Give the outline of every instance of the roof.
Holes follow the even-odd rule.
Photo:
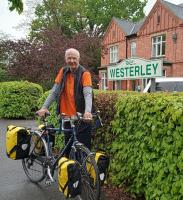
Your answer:
[[[176,5],[166,1],[162,0],[161,1],[161,3],[170,9],[175,15],[181,19],[183,19],[183,4]]]
[[[142,26],[145,19],[144,19],[140,21],[135,23],[131,21],[127,20],[120,19],[113,17],[115,18],[113,18],[126,34],[127,36],[130,35],[137,33],[141,26]]]
[[[143,24],[145,20],[145,18],[140,21],[135,23],[134,22],[134,26],[132,30],[131,31],[130,35],[137,33]]]
[[[115,22],[116,22],[126,35],[127,36],[133,35],[137,33],[143,24],[146,18],[142,19],[141,21],[137,22],[136,23],[128,20],[121,19],[114,17],[113,18]],[[183,19],[183,3],[176,5],[166,1],[162,0],[160,0],[161,3],[172,11],[174,14],[175,15],[181,19]]]
[[[126,34],[127,35],[129,35],[134,25],[134,23],[130,21],[116,18],[114,17],[113,19],[116,21],[119,26],[120,27],[121,27]]]

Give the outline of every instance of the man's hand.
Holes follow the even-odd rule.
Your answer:
[[[39,117],[45,117],[45,114],[50,112],[48,110],[48,109],[44,108],[45,109],[41,109],[36,112],[37,113]]]
[[[92,114],[89,112],[85,112],[83,116],[84,121],[90,122],[92,119]]]

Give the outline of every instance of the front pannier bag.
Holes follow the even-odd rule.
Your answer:
[[[30,135],[28,131],[24,128],[22,127],[18,127],[11,125],[10,124],[7,128],[6,139],[6,153],[9,158],[14,160],[23,159],[27,157],[28,157],[30,148]]]
[[[73,160],[71,160],[65,157],[62,157],[59,162],[58,174],[59,190],[63,193],[66,198],[73,198],[80,194],[81,192],[81,176],[79,168],[79,165]]]

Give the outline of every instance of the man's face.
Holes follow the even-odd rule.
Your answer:
[[[66,64],[73,69],[74,69],[78,66],[79,62],[79,58],[77,54],[74,52],[68,52],[65,57]]]

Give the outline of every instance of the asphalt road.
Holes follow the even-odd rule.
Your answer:
[[[9,124],[27,127],[31,127],[35,126],[35,122],[31,120],[0,120],[0,200],[65,200],[64,196],[59,192],[57,183],[51,186],[45,186],[44,181],[42,183],[38,184],[34,184],[29,181],[24,172],[22,166],[21,161],[15,161],[8,158],[7,157],[5,151],[5,141],[6,129],[7,125],[11,125]]]

